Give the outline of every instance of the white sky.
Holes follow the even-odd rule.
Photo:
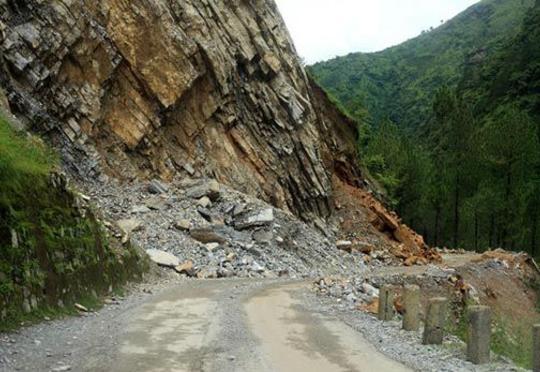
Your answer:
[[[312,63],[352,52],[369,52],[378,51],[397,44],[416,36],[423,30],[438,26],[441,20],[448,20],[479,0],[276,0],[299,53],[308,63]]]

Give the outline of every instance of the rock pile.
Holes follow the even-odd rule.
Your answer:
[[[158,265],[174,269],[183,275],[200,278],[257,277],[314,277],[325,274],[348,273],[352,275],[362,272],[366,266],[366,255],[352,249],[348,251],[337,248],[335,234],[331,228],[313,227],[301,221],[293,215],[271,206],[264,202],[221,185],[213,179],[184,179],[167,185],[156,181],[120,185],[113,182],[88,184],[87,193],[103,213],[103,219],[114,222],[108,224],[111,233],[144,248]]]

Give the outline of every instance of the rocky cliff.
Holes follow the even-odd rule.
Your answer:
[[[64,146],[68,162],[85,175],[104,173],[122,178],[157,175],[167,179],[180,172],[210,175],[242,191],[259,196],[279,207],[300,214],[330,215],[331,179],[336,159],[353,173],[355,128],[346,122],[331,122],[314,104],[312,88],[273,0],[244,1],[200,0],[120,0],[86,1],[79,0],[31,1],[0,0],[0,83],[6,92],[12,110],[28,118],[35,130],[47,132]],[[316,105],[329,105],[326,101]]]
[[[181,177],[211,177],[239,191],[261,199],[316,224],[322,231],[326,228],[321,220],[333,216],[334,225],[347,225],[339,235],[356,238],[375,232],[393,242],[403,243],[415,254],[424,249],[423,241],[404,227],[361,187],[366,185],[357,165],[356,125],[336,109],[325,93],[308,78],[273,0],[233,1],[211,0],[112,0],[94,1],[72,0],[0,0],[0,89],[4,91],[10,109],[32,129],[47,135],[62,151],[66,168],[84,180],[113,178],[126,181],[157,177],[166,180]],[[341,208],[345,213],[333,213]]]

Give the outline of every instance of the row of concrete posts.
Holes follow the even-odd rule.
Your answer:
[[[468,327],[467,360],[475,364],[484,364],[490,362],[491,315],[491,309],[486,306],[470,306],[468,310]],[[442,297],[430,298],[427,307],[424,322],[423,344],[427,345],[436,344],[442,344],[447,316],[447,299]],[[420,288],[415,285],[406,285],[403,292],[403,305],[404,309],[403,320],[403,329],[407,331],[419,331],[421,319],[421,307]],[[394,301],[395,291],[393,286],[382,286],[379,292],[379,320],[388,321],[394,319]],[[535,351],[539,351],[535,355],[535,371],[540,372],[540,325],[534,331]]]

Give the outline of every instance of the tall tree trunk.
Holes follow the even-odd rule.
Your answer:
[[[425,242],[429,242],[430,236],[429,237],[429,232],[427,226],[424,224],[423,223],[422,232],[423,230],[422,235],[423,237]]]
[[[478,214],[476,210],[475,209],[474,218],[474,244],[475,250],[477,253],[478,249],[478,235],[479,231],[478,220]]]
[[[512,166],[510,163],[507,167],[506,176],[505,196],[504,205],[504,219],[501,234],[502,234],[501,238],[502,248],[508,248],[508,238],[510,225],[511,221],[510,210],[511,181],[512,171],[511,173]]]
[[[538,214],[535,209],[535,211],[532,217],[531,238],[531,256],[534,258],[536,255],[537,243],[536,239],[537,235],[538,219]]]
[[[439,242],[440,232],[439,234],[440,226],[440,222],[441,208],[438,204],[435,210],[435,219],[434,238],[434,243],[435,247],[438,247],[439,246]]]
[[[493,248],[494,246],[495,225],[495,218],[493,214],[492,213],[490,219],[489,238],[489,248]]]
[[[454,206],[454,223],[453,240],[453,244],[454,248],[458,248],[459,234],[459,212],[460,190],[460,184],[459,175],[456,175],[455,185]]]

